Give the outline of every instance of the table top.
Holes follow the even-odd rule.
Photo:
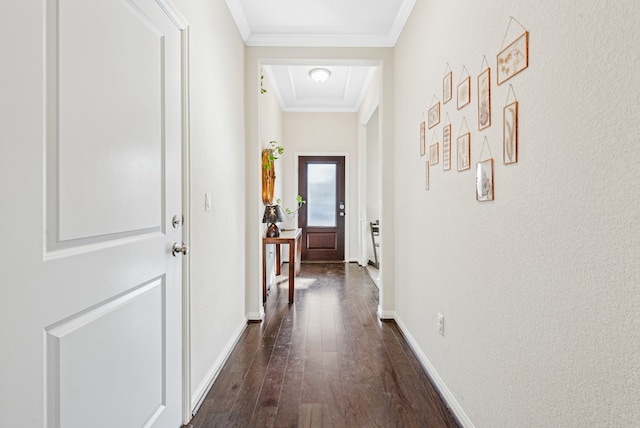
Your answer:
[[[280,237],[270,237],[262,236],[266,243],[280,241],[292,241],[296,239],[300,236],[302,232],[302,228],[298,228],[291,230],[281,230]]]

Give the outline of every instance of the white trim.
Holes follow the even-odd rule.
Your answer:
[[[408,19],[417,0],[404,0],[402,4],[394,22],[391,28],[389,33],[389,37],[393,42],[394,47],[398,39],[401,34]]]
[[[251,312],[247,313],[247,320],[250,322],[260,322],[264,321],[265,317],[265,313],[263,308],[262,305],[259,312]],[[260,291],[260,294],[262,294],[262,291]]]
[[[394,47],[396,41],[392,35],[345,35],[301,34],[289,35],[277,34],[251,34],[245,41],[246,46],[253,47]]]
[[[378,318],[382,320],[395,320],[396,316],[395,312],[393,311],[383,311],[381,307],[382,306],[378,306],[377,311]],[[378,288],[380,288],[379,285]]]
[[[191,414],[195,415],[222,369],[242,335],[247,326],[247,322],[245,319],[238,327],[232,335],[231,339],[223,349],[222,351],[194,392],[192,396],[191,407]]]
[[[460,424],[466,428],[474,428],[474,425],[445,383],[411,334],[406,326],[396,314],[395,319],[396,323],[405,339],[438,390],[441,396],[448,406]]]
[[[226,3],[234,20],[242,38],[246,42],[251,35],[251,29],[240,3],[238,0],[226,0]]]
[[[190,86],[190,67],[190,28],[188,24],[181,32],[182,56],[181,62],[182,84],[182,109],[183,113],[182,122],[182,215],[184,220],[182,224],[183,242],[191,244],[191,212],[189,208],[191,201],[190,130],[190,100],[189,96]],[[191,419],[190,405],[191,399],[191,285],[190,281],[191,265],[191,258],[188,253],[183,257],[182,284],[182,366],[182,413],[183,425]]]

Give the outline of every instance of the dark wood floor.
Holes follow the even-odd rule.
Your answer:
[[[365,270],[354,264],[303,264],[300,277],[296,278],[295,304],[288,305],[286,274],[278,278],[279,284],[268,295],[265,322],[249,325],[192,422],[193,428],[237,427],[458,427],[456,423],[403,338],[395,322],[381,322],[376,315],[378,292]]]

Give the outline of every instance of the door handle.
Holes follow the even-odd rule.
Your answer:
[[[345,212],[343,211],[342,211],[338,214],[342,217],[346,216],[345,215]]]
[[[181,253],[183,255],[187,255],[189,250],[189,247],[183,243],[179,243],[177,242],[173,244],[172,249],[173,256],[176,257]]]

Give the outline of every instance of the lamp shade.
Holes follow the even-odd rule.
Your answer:
[[[280,205],[267,205],[263,216],[262,223],[271,223],[282,222],[284,221],[282,211]]]

